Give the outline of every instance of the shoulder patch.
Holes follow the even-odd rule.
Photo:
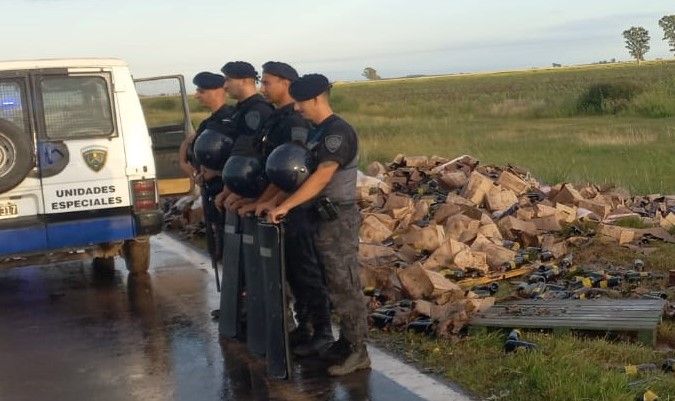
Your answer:
[[[255,110],[248,112],[245,116],[245,121],[248,128],[252,130],[256,130],[259,128],[261,120],[260,112],[256,110]]]
[[[342,136],[338,135],[327,135],[324,141],[326,147],[329,152],[334,153],[339,149],[342,143]]]
[[[291,141],[298,142],[300,142],[304,144],[307,142],[308,136],[308,129],[304,127],[292,127],[291,130]]]

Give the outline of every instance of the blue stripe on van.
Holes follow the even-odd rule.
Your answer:
[[[47,239],[49,248],[54,249],[91,245],[112,241],[134,238],[134,221],[131,215],[116,216],[103,217],[70,221],[56,222],[49,222],[47,225]]]
[[[42,251],[58,250],[62,248],[81,247],[107,242],[134,238],[135,226],[132,215],[112,216],[47,223],[46,230],[44,223],[16,227],[4,226],[0,229],[0,255],[10,255]]]
[[[0,229],[0,255],[8,255],[26,253],[46,249],[47,247],[47,239],[44,223],[35,223],[37,224],[13,228],[4,228]]]

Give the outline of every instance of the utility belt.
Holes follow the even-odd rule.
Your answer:
[[[336,220],[340,213],[340,209],[345,209],[355,205],[356,201],[333,201],[329,198],[324,196],[317,199],[313,202],[313,208],[320,220],[325,221],[331,221]]]

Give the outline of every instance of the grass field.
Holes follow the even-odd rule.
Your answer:
[[[343,84],[335,87],[333,95],[334,108],[357,127],[361,138],[363,166],[373,160],[391,160],[397,153],[451,156],[467,153],[476,156],[485,163],[512,163],[528,168],[539,178],[550,183],[563,181],[605,183],[614,183],[639,193],[675,193],[675,61],[640,65],[626,64],[595,66],[581,68],[538,70],[518,72]],[[584,96],[593,85],[605,83],[628,88],[632,91],[613,105],[608,101],[603,110],[585,110]]]
[[[485,74],[463,75],[336,84],[331,95],[335,110],[355,126],[361,136],[361,167],[375,160],[388,161],[398,154],[455,156],[468,153],[477,157],[484,163],[501,164],[512,163],[526,168],[546,183],[571,182],[621,185],[636,193],[675,193],[675,61],[634,64],[616,64]],[[150,123],[166,119],[177,120],[170,111],[178,106],[178,99],[162,98],[145,98],[142,102],[151,109],[147,116]],[[191,98],[190,104],[194,126],[209,114]],[[598,99],[598,86],[603,91]]]

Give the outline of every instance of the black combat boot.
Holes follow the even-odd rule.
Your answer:
[[[335,341],[332,332],[330,324],[319,327],[315,327],[314,334],[310,342],[299,345],[293,349],[293,353],[297,356],[304,357],[314,356],[326,351]]]
[[[300,322],[297,327],[289,332],[289,344],[292,349],[300,345],[309,343],[312,339],[312,335],[311,324],[304,322]]]
[[[351,346],[350,341],[346,340],[344,336],[340,335],[337,341],[336,341],[329,347],[319,354],[320,358],[329,362],[336,363],[345,359],[351,352]]]

